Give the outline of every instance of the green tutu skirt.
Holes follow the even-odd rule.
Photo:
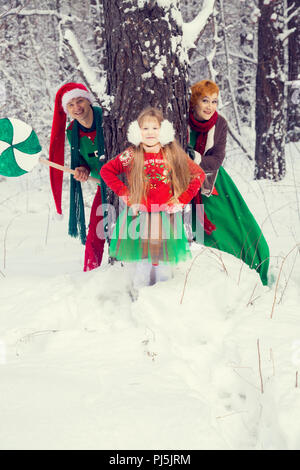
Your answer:
[[[191,254],[185,231],[181,212],[177,212],[173,214],[169,214],[165,212],[139,212],[138,215],[132,215],[130,208],[126,207],[118,218],[112,235],[109,252],[111,257],[127,262],[136,262],[142,260],[147,260],[153,264],[167,263],[176,264],[181,261],[185,261],[191,258]]]

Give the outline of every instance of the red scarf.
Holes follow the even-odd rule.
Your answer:
[[[190,109],[189,116],[189,124],[192,130],[196,131],[198,133],[195,148],[196,151],[203,155],[204,153],[207,140],[208,131],[215,125],[218,118],[218,114],[216,110],[209,120],[201,122],[197,120],[194,116],[193,112]]]

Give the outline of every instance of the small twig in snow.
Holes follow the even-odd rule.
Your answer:
[[[259,339],[257,339],[258,358],[259,364],[260,384],[261,382],[261,391],[262,395],[264,393],[263,382],[261,367],[261,361],[260,352]]]
[[[198,257],[202,254],[204,250],[201,251],[201,252],[196,255],[191,264],[186,273],[184,284],[184,285],[180,302],[180,304],[182,304],[185,291],[187,283],[188,277],[191,271],[193,265]]]
[[[295,264],[297,257],[299,253],[299,249],[296,253],[291,270],[290,271],[289,275],[287,279],[283,290],[280,298],[278,302],[278,304],[281,303],[285,292],[289,281],[291,277]]]
[[[246,306],[247,308],[250,304],[253,305],[253,300],[252,300],[254,292],[257,286],[257,283],[256,283],[253,289],[252,293],[248,302]]]
[[[187,283],[188,277],[195,262],[198,257],[204,253],[208,248],[209,247],[205,247],[201,252],[196,255],[186,273],[186,275],[183,290],[180,302],[180,304],[182,304],[185,291]]]
[[[296,244],[283,259],[283,260],[281,264],[277,280],[275,290],[274,298],[272,307],[271,314],[270,318],[272,319],[274,311],[276,301],[277,293],[279,282],[281,275],[283,266],[285,262],[288,257],[296,248],[298,249],[300,245],[300,244]]]
[[[221,416],[217,416],[216,419],[221,419],[229,417],[233,415],[244,413],[248,413],[248,411],[246,410],[242,410],[244,411],[238,411],[230,413],[226,415]]]
[[[253,384],[243,377],[234,369],[233,368],[233,372],[237,375],[252,387],[256,389],[256,390],[260,390],[257,386]]]
[[[211,248],[209,247],[207,247],[212,254],[219,259],[223,268],[223,269],[227,276],[228,276],[228,271],[225,265],[221,254],[220,254],[213,252]]]
[[[298,388],[298,371],[296,371],[296,378],[295,387]]]

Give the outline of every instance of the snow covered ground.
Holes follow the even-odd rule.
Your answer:
[[[300,218],[300,176],[299,145],[291,144],[287,147],[288,174],[280,183],[252,180],[252,166],[238,151],[228,154],[225,166],[260,224],[271,249],[271,275],[274,282],[268,287],[263,287],[257,274],[231,255],[193,245],[193,261],[177,267],[173,280],[141,289],[137,301],[132,302],[127,289],[128,271],[119,264],[108,265],[106,256],[102,267],[89,273],[82,273],[83,248],[78,241],[67,236],[68,187],[64,192],[65,219],[61,221],[55,218],[46,168],[38,169],[20,178],[0,182],[0,448],[11,449],[300,449],[300,376],[297,383],[297,373],[300,369],[300,268],[299,264]]]

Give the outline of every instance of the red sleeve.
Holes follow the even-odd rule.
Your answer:
[[[109,160],[106,164],[104,164],[100,172],[101,176],[106,184],[119,196],[128,195],[128,188],[117,176],[121,174],[127,172],[128,164],[126,166],[120,157],[123,157],[124,152],[113,159]]]
[[[188,204],[198,192],[203,183],[205,179],[205,173],[200,166],[195,163],[187,156],[189,169],[190,170],[191,178],[190,183],[187,189],[180,195],[178,199],[180,203],[184,204]]]

